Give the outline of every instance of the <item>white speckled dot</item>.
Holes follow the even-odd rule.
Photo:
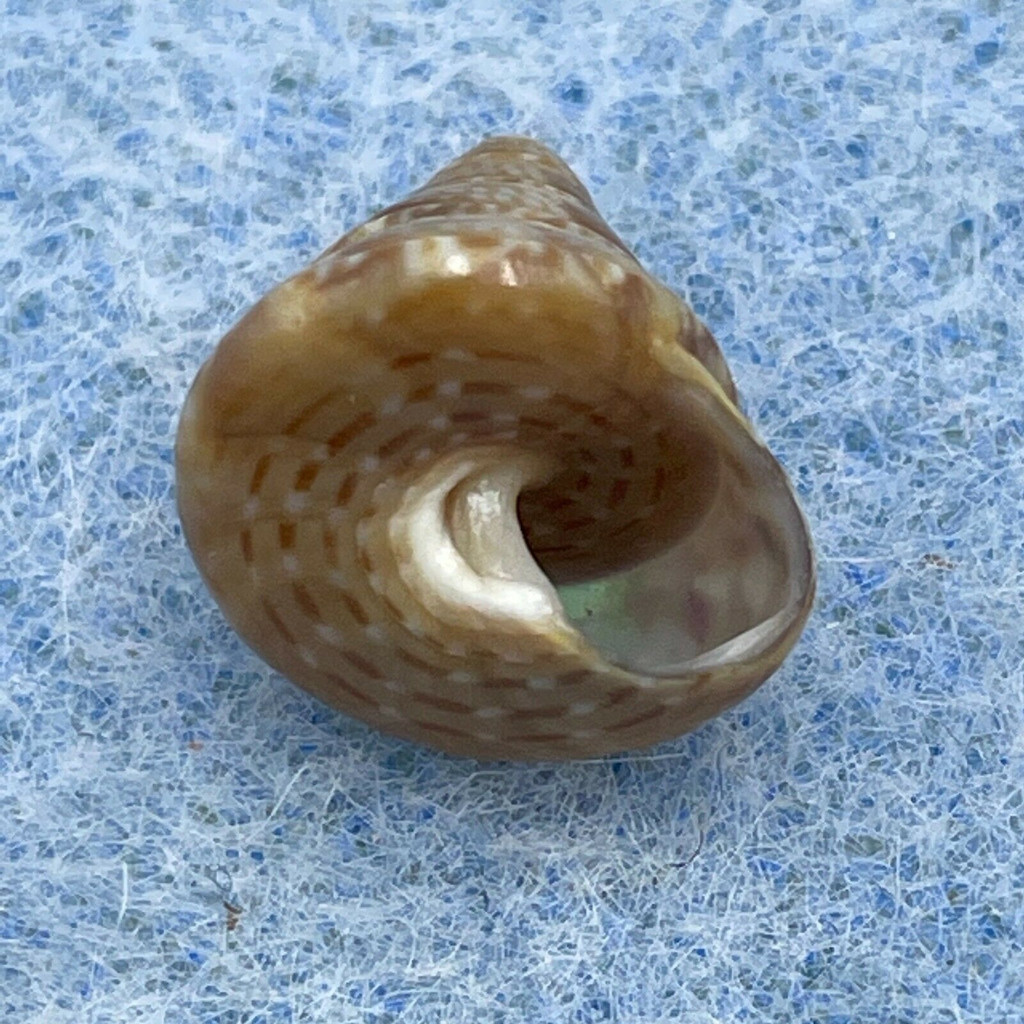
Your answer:
[[[314,630],[319,639],[329,644],[337,646],[343,642],[343,637],[340,631],[334,627],[324,623],[316,623]]]
[[[390,493],[394,490],[395,485],[393,480],[385,480],[375,486],[372,497],[373,504],[379,505],[384,502]]]
[[[502,259],[499,264],[499,279],[502,284],[508,287],[515,287],[518,283],[518,277],[514,266],[510,260],[506,259]]]
[[[261,503],[260,499],[255,496],[250,496],[243,505],[243,517],[248,520],[254,519],[260,507]]]
[[[362,457],[360,461],[360,468],[363,473],[372,473],[377,471],[380,467],[381,461],[378,455],[374,454],[367,454]]]
[[[432,448],[426,447],[417,451],[413,457],[413,462],[423,462],[429,460],[434,455],[434,451]]]
[[[378,708],[379,714],[383,717],[395,720],[400,720],[405,718],[404,714],[392,705],[384,704],[380,704]]]
[[[506,649],[498,652],[498,656],[500,660],[509,664],[522,665],[530,664],[535,659],[531,653],[514,650]]]
[[[284,504],[285,511],[291,514],[297,514],[307,507],[309,499],[308,494],[301,492],[292,491],[286,496]]]
[[[485,719],[493,719],[506,716],[508,713],[507,709],[496,706],[484,706],[474,710],[473,715],[478,718]]]
[[[447,380],[438,384],[436,389],[438,394],[445,397],[456,397],[460,395],[462,390],[462,385],[460,381],[454,380]]]
[[[299,573],[300,569],[299,559],[293,554],[285,554],[282,559],[282,564],[285,572],[291,575],[295,575]]]
[[[463,362],[471,362],[476,361],[477,357],[472,353],[466,350],[459,348],[452,348],[447,350],[443,354],[443,358],[454,361]]]
[[[299,656],[303,662],[312,667],[316,667],[318,663],[316,656],[311,650],[305,647],[299,647],[298,652]]]
[[[373,236],[384,230],[386,226],[386,216],[379,215],[366,222],[356,230],[360,239]],[[351,260],[353,256],[346,257]]]
[[[550,677],[542,676],[535,676],[526,679],[526,685],[529,689],[536,690],[548,690],[553,688],[555,684],[554,680]]]
[[[621,284],[625,279],[625,272],[622,267],[615,263],[602,261],[599,267],[600,278],[603,286],[608,286]]]
[[[381,642],[385,640],[387,635],[385,631],[379,624],[373,623],[368,623],[363,630],[364,634],[371,640],[375,642]]]
[[[591,714],[596,709],[597,705],[594,701],[586,700],[571,703],[568,708],[568,714],[573,717],[579,717]]]
[[[449,673],[447,677],[448,681],[461,685],[470,684],[477,682],[477,678],[471,674],[463,671],[454,671]]]
[[[401,411],[405,404],[405,397],[400,394],[393,394],[384,400],[380,406],[378,412],[381,417],[392,417]]]
[[[433,429],[439,431],[447,430],[450,425],[450,420],[447,416],[439,415],[431,419],[428,424]]]
[[[520,395],[528,400],[535,401],[540,401],[548,399],[552,396],[552,389],[544,385],[531,385],[518,388],[518,391]]]
[[[468,253],[464,250],[457,238],[450,236],[445,236],[436,239],[441,256],[442,264],[447,273],[456,276],[467,276],[471,270],[471,264]]]

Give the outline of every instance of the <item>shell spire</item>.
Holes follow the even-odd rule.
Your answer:
[[[715,340],[678,296],[648,274],[599,215],[584,185],[549,148],[526,138],[493,138],[467,152],[402,201],[349,232],[305,269],[269,292],[230,330],[197,375],[182,414],[177,443],[178,502],[185,533],[202,575],[231,624],[269,664],[325,701],[381,729],[452,752],[492,758],[563,759],[644,747],[684,732],[747,695],[779,667],[803,628],[813,597],[815,574],[809,534],[785,474],[739,410],[733,383]]]

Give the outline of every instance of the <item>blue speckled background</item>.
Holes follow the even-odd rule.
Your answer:
[[[13,1024],[356,1022],[730,1022],[1014,1024],[1024,1018],[1024,5],[1011,0],[954,4],[872,0],[506,3],[451,0],[243,3],[7,0],[0,28],[0,1016]],[[527,131],[554,145],[588,183],[607,218],[653,271],[684,293],[720,338],[755,423],[796,479],[820,551],[821,593],[808,631],[784,669],[749,701],[694,734],[644,755],[562,767],[484,766],[389,740],[319,705],[264,668],[223,623],[182,542],[173,504],[172,444],[177,414],[196,367],[247,305],[352,225],[490,132]]]

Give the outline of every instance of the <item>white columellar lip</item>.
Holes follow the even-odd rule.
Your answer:
[[[518,551],[517,547],[506,548],[493,570],[481,571],[470,564],[454,537],[453,530],[468,529],[470,538],[488,534],[510,515],[515,519],[514,500],[527,472],[526,466],[487,469],[495,449],[469,450],[454,453],[445,463],[433,467],[408,489],[387,527],[400,577],[408,589],[417,595],[418,603],[446,621],[478,629],[565,626],[561,605],[554,589],[540,571],[526,547],[517,523],[507,539],[517,538],[522,553],[515,556],[523,578],[514,577],[499,568],[501,558]],[[483,489],[459,490],[459,486],[480,478]],[[470,517],[463,527],[457,526],[460,508]],[[494,484],[489,483],[488,472],[497,473]]]

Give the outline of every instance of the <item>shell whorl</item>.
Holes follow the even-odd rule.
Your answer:
[[[558,759],[643,747],[683,732],[748,694],[778,667],[802,630],[813,597],[814,569],[808,533],[784,473],[738,410],[733,383],[713,337],[678,297],[646,273],[600,217],[583,185],[551,150],[526,138],[491,138],[448,166],[416,192],[345,235],[304,270],[271,291],[226,335],[196,378],[182,415],[177,444],[178,502],[186,536],[205,580],[231,623],[264,660],[320,698],[382,729],[457,753],[499,758]]]

